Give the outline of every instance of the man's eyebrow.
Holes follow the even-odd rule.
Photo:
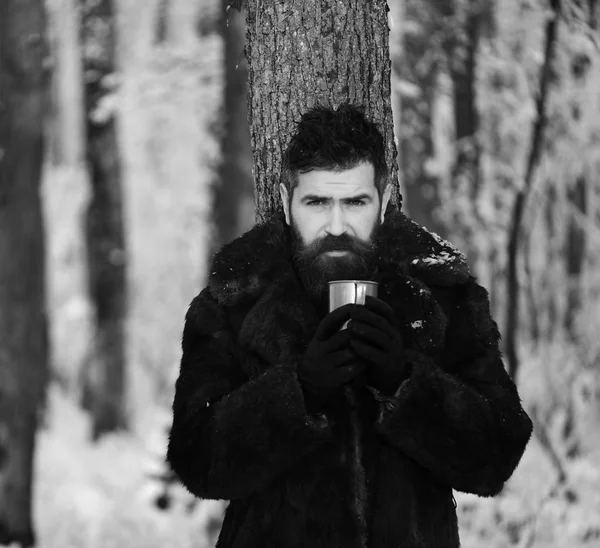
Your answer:
[[[359,195],[351,197],[345,198],[344,197],[344,201],[348,201],[365,200],[372,200],[372,196],[370,194],[364,193]]]
[[[301,203],[305,203],[309,201],[316,200],[327,201],[331,200],[331,197],[322,196],[313,194],[309,194],[305,196],[301,199]]]
[[[313,194],[305,195],[301,200],[301,202],[304,203],[314,200],[327,201],[325,202],[331,201],[331,197],[317,195]],[[343,198],[344,202],[360,200],[372,200],[372,195],[365,193],[359,195]]]

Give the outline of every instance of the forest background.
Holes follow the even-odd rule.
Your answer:
[[[174,384],[178,371],[183,320],[189,302],[205,284],[210,253],[254,225],[252,156],[246,106],[246,61],[244,55],[244,15],[220,0],[46,0],[51,90],[43,127],[47,142],[41,189],[44,224],[49,337],[49,373],[43,423],[37,435],[33,495],[35,533],[40,547],[212,547],[226,503],[193,500],[166,470],[164,458]],[[456,493],[463,547],[529,547],[600,546],[600,87],[600,3],[590,0],[389,0],[392,103],[404,210],[410,217],[454,243],[467,254],[480,283],[489,289],[494,315],[501,329],[507,367],[517,382],[524,406],[535,421],[535,434],[515,475],[494,500]]]

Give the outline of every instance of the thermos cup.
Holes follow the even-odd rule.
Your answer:
[[[378,283],[373,281],[353,280],[338,280],[328,282],[329,296],[329,312],[346,304],[365,304],[365,296],[370,296],[377,297],[378,289]],[[343,325],[342,330],[347,327],[348,321]]]

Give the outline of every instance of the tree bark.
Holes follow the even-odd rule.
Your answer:
[[[378,124],[387,145],[386,156],[390,173],[389,181],[394,185],[393,205],[401,206],[391,104],[388,8],[385,0],[339,2],[331,0],[278,0],[271,2],[248,0],[246,4],[247,14],[246,51],[249,69],[249,118],[254,161],[256,216],[258,222],[264,221],[281,208],[279,189],[281,156],[294,129],[294,124],[307,109],[317,104],[335,107],[342,101],[363,105],[367,115]],[[351,448],[354,473],[352,480],[355,522],[362,546],[366,546],[366,510],[364,506],[366,486],[362,464],[361,435],[356,417],[352,390],[347,390],[346,395],[349,406],[352,442]]]
[[[366,114],[379,125],[387,146],[386,157],[390,174],[389,181],[395,185],[393,203],[400,206],[400,198],[390,93],[390,61],[389,57],[387,7],[385,0],[335,2],[331,0],[276,0],[272,2],[248,0],[247,5],[246,47],[249,75],[249,90],[248,107],[254,163],[256,221],[264,221],[281,207],[279,193],[281,155],[298,120],[304,111],[317,104],[336,106],[343,101],[364,105]]]
[[[92,412],[92,436],[94,440],[106,433],[127,427],[126,399],[125,328],[127,294],[126,271],[126,258],[121,181],[121,162],[116,129],[116,113],[109,100],[115,86],[115,67],[113,6],[111,0],[83,0],[82,42],[84,47],[84,69],[85,79],[87,159],[92,191],[86,222],[86,235],[88,259],[89,291],[95,310],[95,330],[94,343],[84,376],[83,405]]]
[[[401,154],[400,139],[402,132],[402,125],[403,99],[399,82],[402,75],[402,61],[404,57],[404,29],[406,5],[405,7],[406,0],[386,0],[390,11],[390,31],[388,39],[389,43],[391,66],[391,96],[395,139],[397,150],[397,162],[399,166],[399,171],[398,175],[399,181],[400,192],[403,193],[404,177],[402,169],[400,167],[403,163],[403,158]]]
[[[40,194],[41,172],[44,153],[44,120],[48,97],[48,76],[44,66],[47,61],[46,24],[43,0],[3,0],[0,4],[0,544],[33,545],[35,541],[32,519],[33,462],[35,447],[35,435],[43,407],[48,375],[48,329],[46,317],[45,274],[45,245]]]
[[[244,15],[233,9],[226,10],[230,0],[223,0],[223,32],[225,48],[225,78],[223,111],[224,127],[221,146],[222,150],[222,158],[219,174],[219,180],[215,190],[215,203],[214,210],[216,235],[213,246],[215,251],[241,234],[245,226],[242,217],[245,201],[250,198],[253,187],[252,172],[252,155],[247,114],[247,66],[244,54]]]

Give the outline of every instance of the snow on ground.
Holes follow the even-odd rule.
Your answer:
[[[61,394],[58,389],[50,390],[48,426],[38,437],[34,510],[40,548],[165,548],[203,548],[215,544],[206,536],[205,527],[211,516],[222,511],[224,502],[203,501],[189,514],[186,507],[192,497],[181,488],[175,494],[176,502],[167,513],[156,508],[154,501],[161,491],[159,484],[148,476],[155,472],[160,472],[160,464],[166,441],[163,428],[169,419],[165,411],[156,410],[143,439],[129,435],[111,435],[94,445],[88,441],[89,422],[86,416]]]
[[[206,531],[208,523],[223,514],[225,502],[202,501],[189,513],[187,507],[192,498],[182,487],[174,491],[175,504],[166,512],[158,510],[153,502],[162,490],[149,476],[159,471],[166,440],[164,429],[171,419],[168,411],[157,409],[150,412],[142,435],[112,435],[93,446],[88,440],[89,424],[86,415],[62,395],[59,388],[50,389],[47,427],[39,434],[36,467],[37,476],[34,507],[40,548],[207,548],[214,545],[216,531],[212,528],[212,539]],[[544,548],[600,547],[600,467],[599,462],[582,458],[571,462],[568,467],[571,491],[554,498],[546,497],[554,484],[555,474],[537,440],[533,437],[517,470],[500,496],[491,499],[456,492],[462,548],[502,548],[510,546]]]
[[[485,498],[463,493],[455,493],[459,519],[462,548],[502,548],[511,546],[541,548],[577,548],[581,547],[600,548],[600,467],[597,461],[582,459],[571,461],[567,467],[570,480],[568,489],[561,490],[557,496],[548,497],[555,485],[556,475],[535,436],[528,446],[520,464],[500,495],[493,498]]]

